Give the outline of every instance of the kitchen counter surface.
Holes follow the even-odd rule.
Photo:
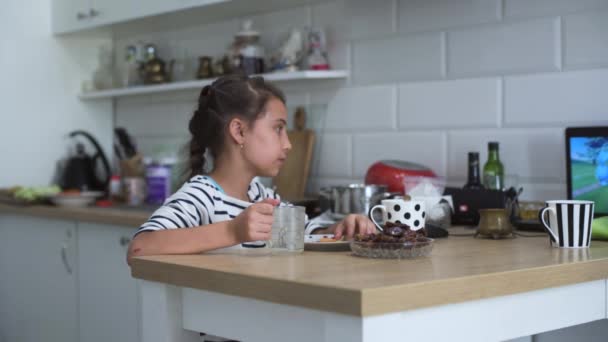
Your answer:
[[[558,249],[549,246],[548,237],[535,237],[520,237],[504,240],[491,240],[475,239],[470,236],[454,236],[437,240],[431,256],[412,260],[385,260],[358,258],[347,252],[307,252],[297,255],[248,255],[243,252],[229,252],[201,255],[179,255],[137,257],[132,263],[132,275],[140,279],[265,301],[362,317],[521,293],[608,278],[608,242],[593,241],[590,249]],[[451,228],[452,233],[472,233],[464,228]]]
[[[58,219],[116,225],[125,227],[135,229],[145,222],[150,216],[159,206],[157,205],[145,205],[137,207],[131,207],[124,205],[119,205],[106,208],[92,206],[79,208],[60,207],[51,205],[24,205],[0,203],[0,213]],[[304,198],[288,199],[289,202],[298,205],[307,205],[316,201],[316,197],[309,196]]]
[[[34,205],[28,206],[20,205],[0,204],[0,213],[58,219],[76,221],[110,224],[135,229],[145,222],[156,208],[151,206],[133,208],[120,206],[107,208],[95,207],[72,208],[64,207],[59,207],[48,205]]]

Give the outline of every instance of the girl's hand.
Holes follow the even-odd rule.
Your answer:
[[[255,203],[247,208],[231,221],[231,226],[236,235],[237,240],[240,242],[265,241],[271,239],[271,231],[273,220],[274,207],[279,204],[279,201],[274,199],[266,199],[261,202]]]
[[[356,233],[363,234],[370,234],[376,232],[376,227],[374,223],[366,216],[358,214],[351,214],[346,216],[343,220],[337,223],[334,227],[333,231],[335,239],[339,239],[343,236],[349,238],[353,237]]]

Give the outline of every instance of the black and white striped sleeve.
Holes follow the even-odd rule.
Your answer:
[[[213,190],[204,184],[193,182],[188,182],[178,191],[166,200],[164,204],[153,213],[150,217],[138,230],[135,235],[145,231],[153,231],[171,229],[195,227],[211,223],[210,213],[212,213],[215,207],[213,198],[216,197]]]

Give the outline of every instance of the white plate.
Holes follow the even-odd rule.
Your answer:
[[[50,197],[51,202],[57,206],[70,207],[85,207],[94,203],[97,198],[102,196],[104,192],[94,191],[85,191],[78,194],[59,194]]]
[[[335,236],[332,234],[315,234],[311,235],[305,235],[305,245],[304,249],[310,251],[350,251],[350,245],[349,241],[325,242],[319,242],[323,238],[332,238]]]

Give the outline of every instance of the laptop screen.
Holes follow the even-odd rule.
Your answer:
[[[608,127],[590,127],[588,128],[569,128],[566,132],[568,184],[568,198],[578,200],[590,200],[595,202],[595,211],[596,215],[608,215]]]

